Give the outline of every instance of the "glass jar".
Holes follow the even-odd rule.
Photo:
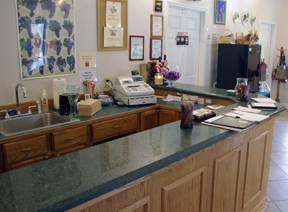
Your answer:
[[[246,78],[237,78],[237,82],[235,88],[234,87],[235,93],[236,95],[239,100],[244,101],[248,101],[249,99],[249,93],[250,85],[248,85],[248,79]]]
[[[193,128],[193,114],[194,102],[190,101],[182,101],[180,105],[181,107],[181,118],[180,127],[182,128],[186,128],[190,129]]]
[[[155,85],[163,85],[163,75],[160,73],[155,73],[154,77],[154,81]]]

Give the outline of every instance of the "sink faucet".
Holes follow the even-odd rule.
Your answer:
[[[17,111],[17,115],[20,115],[21,114],[19,105],[18,90],[19,85],[22,89],[23,93],[23,97],[26,98],[27,96],[26,90],[23,84],[19,83],[18,83],[15,88],[16,98]]]

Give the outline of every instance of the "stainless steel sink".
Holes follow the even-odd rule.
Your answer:
[[[71,123],[79,121],[79,119],[70,118],[66,116],[59,115],[58,113],[54,112],[47,112],[49,113],[45,113],[26,115],[24,116],[11,118],[3,120],[0,121],[0,133],[6,136],[16,135],[19,134],[33,131],[35,130],[46,129],[51,127],[60,126]]]

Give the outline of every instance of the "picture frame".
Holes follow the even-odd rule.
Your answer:
[[[162,12],[163,6],[163,0],[154,0],[154,12]]]
[[[225,25],[226,23],[226,17],[227,1],[225,0],[215,0],[215,24],[220,24]]]
[[[108,47],[104,44],[105,37],[104,35],[107,28],[106,25],[106,3],[110,1],[108,0],[97,0],[97,50],[100,51],[113,51],[128,50],[128,21],[128,0],[113,0],[113,2],[121,3],[121,27],[123,31],[123,41],[123,46]],[[122,31],[118,31],[121,32],[122,32]]]
[[[129,61],[139,61],[144,60],[144,36],[140,36],[130,35],[129,38]]]
[[[150,38],[150,60],[158,60],[161,55],[162,58],[162,38]]]
[[[163,37],[163,15],[159,15],[151,14],[151,37]]]

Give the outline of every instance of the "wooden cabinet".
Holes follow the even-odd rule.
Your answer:
[[[159,126],[167,124],[175,121],[180,120],[180,112],[172,110],[164,109],[160,109],[159,112]]]
[[[158,126],[158,111],[160,110],[156,109],[152,109],[154,110],[150,110],[142,112],[141,113],[141,131],[142,131],[146,130],[151,129]]]
[[[48,152],[49,148],[47,137],[46,135],[42,135],[42,136],[35,137],[27,139],[17,141],[5,144],[3,144],[3,150],[4,158],[5,170],[9,170],[20,167],[25,165],[29,165],[33,163],[41,161],[49,158]]]
[[[95,142],[106,139],[125,134],[134,132],[138,132],[140,127],[138,121],[138,114],[132,114],[134,115],[130,115],[114,119],[110,119],[110,120],[97,123],[91,125],[92,141],[93,142]]]
[[[79,127],[73,128],[58,132],[52,133],[52,148],[54,151],[68,148],[79,145],[83,144],[87,144],[85,145],[88,146],[89,138],[87,126],[83,126]]]

